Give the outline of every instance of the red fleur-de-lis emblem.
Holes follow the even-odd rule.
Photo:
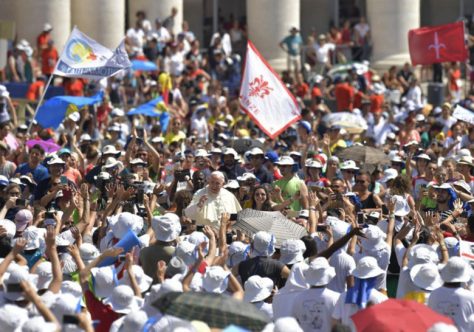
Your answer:
[[[256,77],[250,84],[249,87],[249,97],[253,97],[256,96],[262,98],[270,94],[271,91],[273,91],[273,88],[269,87],[268,81],[265,81],[262,76],[261,74],[260,77]]]

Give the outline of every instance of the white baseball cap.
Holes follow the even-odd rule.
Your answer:
[[[397,170],[392,168],[389,168],[385,170],[384,169],[383,176],[378,182],[385,183],[396,178],[398,176],[398,172]]]
[[[293,158],[292,158],[289,156],[281,156],[275,163],[276,165],[287,166],[291,166],[295,164],[296,163]]]

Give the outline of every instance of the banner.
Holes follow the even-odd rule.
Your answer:
[[[261,55],[252,43],[248,40],[246,59],[239,99],[241,109],[245,111],[264,133],[273,139],[281,133],[288,127],[301,118],[300,114],[300,110],[295,98],[288,90],[279,77]]]
[[[466,61],[468,58],[467,46],[465,40],[463,21],[449,24],[431,27],[424,27],[417,29],[410,30],[408,34],[409,49],[411,60],[413,65],[427,65],[435,63],[447,62]]]
[[[453,113],[453,117],[454,117],[457,119],[474,125],[474,112],[465,108],[459,105],[456,105],[456,106]]]
[[[119,71],[131,67],[131,63],[125,49],[124,41],[123,40],[114,52],[98,43],[81,32],[76,28],[74,28],[67,42],[55,68],[54,75],[69,77],[79,77],[97,80],[114,75]]]

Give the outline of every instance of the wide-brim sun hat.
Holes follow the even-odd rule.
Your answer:
[[[167,213],[162,216],[153,217],[151,224],[156,237],[159,241],[168,242],[176,240],[181,232],[181,226],[179,217],[173,213]]]
[[[395,203],[394,215],[398,217],[403,217],[409,214],[411,209],[406,198],[402,196],[398,195],[392,195],[392,200],[396,202]]]
[[[366,256],[362,258],[361,258],[357,264],[352,274],[356,277],[360,279],[367,279],[371,278],[376,277],[386,272],[380,268],[377,262],[376,258],[370,256]]]
[[[438,268],[435,264],[431,263],[427,263],[423,264],[419,264],[412,267],[409,273],[412,281],[416,286],[424,290],[431,291],[442,286],[443,282],[439,273]]]
[[[113,311],[120,314],[127,314],[131,312],[139,309],[143,304],[143,300],[135,296],[133,292],[132,288],[126,285],[119,285],[113,289],[111,295],[104,300],[104,304],[111,306]]]
[[[447,283],[468,282],[471,278],[472,270],[468,263],[464,259],[460,257],[450,257],[448,261],[444,267],[440,270],[440,274],[443,281]]]
[[[282,242],[280,248],[280,262],[290,265],[294,264],[298,262],[304,261],[303,255],[306,249],[306,247],[303,241],[296,239],[289,239]]]
[[[293,158],[292,158],[289,156],[281,156],[275,163],[276,165],[285,166],[292,166],[296,163]]]
[[[266,277],[262,277],[257,275],[252,275],[254,276],[249,277],[245,283],[244,286],[245,291],[244,296],[244,301],[252,303],[262,301],[268,298],[272,293],[274,285],[272,279]]]
[[[330,266],[328,260],[323,257],[319,257],[310,262],[309,266],[303,273],[305,279],[308,284],[312,286],[322,286],[326,285],[335,277],[336,273],[334,267]]]
[[[211,266],[206,268],[206,271],[203,277],[202,281],[202,285],[203,289],[207,292],[221,294],[225,292],[228,286],[228,282],[230,271],[225,271],[222,267],[218,266]]]
[[[384,171],[383,176],[378,182],[385,183],[396,178],[398,176],[398,172],[397,170],[392,168],[389,168]]]

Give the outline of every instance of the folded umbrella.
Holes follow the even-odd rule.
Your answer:
[[[162,312],[161,313],[170,315],[187,320],[197,320],[205,322],[212,328],[224,328],[233,324],[247,329],[251,331],[261,331],[269,321],[268,317],[260,311],[253,305],[249,303],[237,300],[227,295],[222,294],[195,292],[188,292],[184,293],[178,292],[171,292],[161,297],[156,301],[152,305]]]
[[[414,301],[394,299],[390,299],[379,304],[371,306],[354,314],[351,318],[355,325],[358,332],[378,332],[382,331],[387,332],[425,332],[436,323],[441,322],[454,325],[452,319],[436,312],[427,306]]]
[[[298,224],[286,218],[281,212],[277,211],[269,212],[250,209],[245,209],[238,213],[237,217],[237,221],[234,226],[234,228],[239,229],[244,232],[250,234],[254,234],[260,231],[266,231],[273,234],[276,239],[276,246],[279,246],[285,239],[298,239],[308,234],[306,229]]]
[[[150,61],[138,60],[133,60],[131,61],[132,65],[132,69],[136,71],[154,71],[158,70],[158,68],[156,64]]]
[[[369,165],[388,164],[390,161],[388,157],[382,150],[366,146],[359,145],[355,145],[348,148],[346,148],[336,153],[339,158],[345,160],[352,160],[363,163],[365,165]]]
[[[240,138],[235,140],[230,143],[233,148],[239,153],[244,153],[255,147],[263,148],[263,143],[260,141],[255,139],[245,138]]]

